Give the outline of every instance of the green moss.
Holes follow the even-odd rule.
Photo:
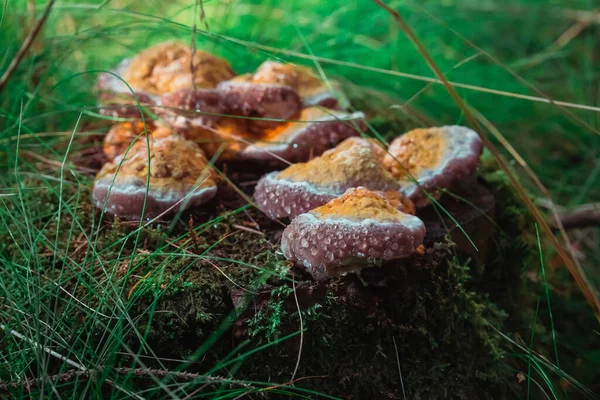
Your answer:
[[[469,269],[454,259],[448,246],[439,246],[425,257],[412,261],[423,265],[417,272],[408,265],[387,265],[380,271],[385,277],[385,286],[366,287],[352,275],[307,288],[305,284],[298,289],[304,331],[300,367],[296,376],[326,376],[318,379],[302,381],[301,385],[345,398],[377,398],[402,396],[397,357],[400,361],[406,393],[411,398],[480,398],[504,392],[509,374],[507,366],[502,364],[502,344],[489,325],[501,327],[506,316],[483,295],[467,288],[470,278]],[[248,318],[249,335],[256,346],[271,342],[300,329],[298,310],[288,289],[273,288],[269,302]],[[252,357],[243,368],[245,374],[280,381],[289,380],[294,370],[300,339],[296,336]]]
[[[281,228],[253,210],[223,216],[217,209],[194,217],[195,233],[190,233],[186,216],[169,230],[167,225],[155,224],[141,228],[116,220],[101,230],[92,252],[81,251],[65,261],[79,263],[79,268],[61,268],[61,284],[77,297],[77,303],[56,292],[49,280],[40,283],[49,290],[48,305],[60,298],[59,311],[74,317],[60,322],[62,331],[79,335],[99,349],[98,362],[127,366],[135,363],[132,357],[107,356],[122,351],[124,344],[135,351],[150,347],[159,358],[190,360],[189,371],[205,372],[232,357],[240,357],[235,378],[285,383],[292,377],[302,342],[301,359],[295,377],[320,376],[296,382],[297,386],[345,398],[402,398],[403,390],[410,399],[507,397],[515,382],[512,364],[506,360],[506,344],[496,331],[509,332],[529,320],[531,300],[523,274],[535,264],[535,247],[531,237],[533,225],[503,176],[485,161],[480,176],[497,197],[495,220],[499,227],[493,238],[492,248],[484,262],[478,262],[449,243],[430,246],[426,255],[364,271],[363,280],[377,284],[366,286],[353,275],[318,283],[298,277],[295,296],[288,264],[278,252],[278,238]],[[265,235],[238,229],[250,218],[259,223]],[[64,248],[74,234],[61,227],[57,247]],[[100,323],[90,315],[89,309],[116,318]],[[43,228],[46,237],[57,235],[50,216]],[[248,356],[236,348],[244,344],[246,349],[265,348]],[[88,197],[82,197],[80,212],[90,207]],[[50,267],[50,258],[40,258],[40,264]],[[9,256],[19,258],[15,249],[7,249]]]

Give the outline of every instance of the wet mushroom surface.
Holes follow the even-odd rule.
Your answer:
[[[241,158],[249,160],[269,160],[282,159],[289,162],[302,162],[321,154],[347,138],[360,135],[366,128],[364,121],[365,115],[359,112],[350,113],[316,107],[309,107],[302,110],[295,121],[281,124],[267,131],[242,151]]]
[[[474,175],[483,149],[483,144],[478,134],[469,128],[461,126],[445,126],[425,129],[415,129],[393,140],[390,145],[383,161],[387,169],[398,179],[402,186],[401,192],[410,198],[420,207],[429,204],[430,200],[425,192],[451,188],[454,183]],[[439,193],[429,193],[434,197],[439,197]]]
[[[143,106],[161,106],[161,95],[187,88],[202,89],[214,88],[219,82],[233,78],[235,74],[228,61],[201,50],[196,50],[193,54],[189,45],[171,41],[158,44],[142,51],[132,58],[123,60],[109,73],[102,73],[98,78],[96,87],[100,93],[100,99],[103,106],[100,111],[106,115],[125,118],[140,118],[138,102]]]
[[[265,83],[285,85],[290,87],[297,91],[305,107],[314,106],[320,106],[332,109],[338,108],[341,105],[335,95],[326,84],[313,74],[309,68],[292,64],[287,64],[271,61],[266,61],[258,67],[254,74],[249,74],[241,76],[237,79],[248,82],[259,83]]]
[[[447,126],[412,130],[393,139],[389,147],[373,139],[358,137],[366,131],[365,114],[335,109],[340,104],[319,100],[331,95],[326,86],[307,68],[267,61],[253,73],[236,76],[227,62],[204,52],[193,55],[197,70],[183,64],[192,60],[187,48],[171,41],[147,49],[120,67],[124,76],[142,93],[154,97],[159,120],[143,123],[139,120],[115,125],[105,137],[104,149],[108,162],[98,174],[94,188],[96,206],[123,218],[152,218],[172,211],[198,207],[217,195],[218,185],[206,155],[220,162],[235,161],[262,164],[276,168],[274,161],[289,163],[284,170],[266,173],[255,183],[254,196],[257,207],[271,219],[291,218],[281,240],[283,254],[289,259],[307,268],[314,277],[330,276],[378,261],[405,257],[413,253],[425,239],[425,227],[419,209],[431,203],[427,193],[437,199],[444,189],[451,189],[474,175],[483,147],[478,134],[463,126]],[[335,237],[336,245],[328,246]],[[180,75],[187,75],[187,82]]]
[[[421,244],[425,236],[425,224],[418,218],[400,211],[389,202],[384,194],[379,194],[362,187],[349,189],[341,196],[293,219],[283,232],[281,246],[283,253],[287,258],[304,267],[316,279],[339,275],[346,272],[359,270],[369,263],[373,264],[377,260],[387,260],[406,257],[412,254]]]
[[[255,196],[258,207],[271,218],[294,217],[321,205],[343,194],[347,189],[359,186],[364,186],[373,190],[384,190],[399,189],[399,185],[391,174],[384,168],[370,142],[361,138],[349,138],[333,149],[327,151],[320,156],[305,163],[294,164],[282,171],[268,174],[261,178],[256,187]]]
[[[123,154],[129,147],[134,142],[145,139],[145,132],[151,138],[158,138],[170,136],[172,132],[169,128],[156,124],[151,121],[145,121],[139,120],[137,121],[114,124],[104,138],[103,145],[103,151],[105,156],[108,161],[112,161],[118,156]]]
[[[200,205],[216,196],[217,188],[215,177],[203,152],[197,145],[178,136],[173,135],[158,139],[153,139],[148,142],[140,141],[136,143],[124,154],[105,164],[97,175],[93,190],[93,196],[96,207],[107,210],[110,214],[129,219],[147,219],[156,217],[168,212],[173,212]]]

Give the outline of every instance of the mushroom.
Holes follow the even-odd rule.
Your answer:
[[[341,195],[349,188],[363,186],[373,190],[399,190],[399,185],[392,175],[384,168],[368,140],[360,138],[348,138],[335,148],[327,151],[319,157],[305,163],[294,164],[280,172],[272,172],[262,177],[257,184],[254,195],[259,208],[271,218],[288,217],[292,218],[324,204],[332,199]]]
[[[312,156],[317,156],[349,137],[358,136],[366,127],[363,113],[358,112],[350,114],[340,111],[328,110],[317,107],[310,107],[302,110],[297,120],[282,124],[268,131],[258,140],[244,149],[240,158],[251,160],[270,160],[283,159],[289,162],[299,162],[308,160]]]
[[[94,204],[99,208],[105,208],[110,214],[129,219],[153,218],[171,211],[175,211],[202,204],[213,198],[218,190],[211,169],[202,151],[197,145],[178,136],[173,135],[158,139],[151,139],[148,143],[141,141],[134,144],[126,154],[117,157],[111,162],[106,163],[96,177],[93,192]]]
[[[156,109],[156,114],[177,133],[199,145],[209,157],[212,157],[226,140],[219,133],[220,126],[228,127],[229,123],[224,116],[227,112],[225,108],[222,92],[215,89],[198,89],[188,88],[161,95],[161,107]],[[245,120],[244,123],[237,125],[241,132],[245,131]]]
[[[388,148],[388,153],[384,157],[383,162],[386,167],[402,185],[401,192],[415,202],[418,208],[429,204],[429,198],[425,192],[433,192],[434,197],[440,195],[434,191],[439,188],[444,189],[450,188],[454,183],[473,175],[476,171],[483,148],[482,142],[477,132],[462,126],[445,126],[426,129],[415,129],[395,139]]]
[[[382,260],[390,260],[409,256],[422,244],[426,232],[424,224],[419,218],[399,211],[382,196],[363,187],[349,189],[341,196],[330,201],[324,205],[296,217],[284,230],[281,243],[282,252],[286,258],[303,267],[316,279],[339,275],[352,271],[360,271],[364,266]]]
[[[280,125],[282,121],[286,121],[298,113],[301,108],[302,102],[295,90],[288,86],[276,84],[253,83],[237,80],[223,81],[216,87],[223,93],[225,109],[229,113],[236,116],[248,117],[248,124],[251,131],[259,133],[263,131]]]
[[[267,61],[262,64],[250,78],[252,82],[259,83],[272,83],[286,85],[291,87],[297,91],[301,98],[305,107],[316,105],[328,108],[336,108],[339,106],[337,98],[323,82],[315,76],[309,68],[292,64],[284,64],[271,61]]]
[[[161,106],[155,113],[178,132],[184,134],[196,128],[204,129],[207,127],[215,127],[225,112],[224,100],[221,92],[214,89],[200,89],[186,88],[167,93],[161,96]]]
[[[189,87],[204,88],[214,88],[219,82],[233,78],[235,74],[228,61],[201,50],[192,50],[189,45],[177,42],[165,42],[146,49],[133,58],[126,69],[123,77],[131,86],[152,94],[158,95]],[[194,68],[192,75],[192,64]]]
[[[98,110],[101,114],[112,117],[129,118],[141,118],[141,108],[155,105],[159,103],[159,96],[153,95],[133,87],[129,87],[118,77],[123,77],[131,61],[126,59],[119,64],[111,73],[103,73],[99,75],[96,86],[99,91],[99,97],[102,107]]]
[[[229,63],[225,60],[200,50],[193,52],[189,45],[177,42],[165,42],[145,49],[133,58],[122,61],[111,74],[101,74],[98,79],[97,86],[103,93],[101,99],[108,103],[116,104],[118,106],[104,110],[105,114],[123,117],[139,116],[137,105],[133,100],[131,90],[135,93],[141,103],[149,105],[158,105],[160,95],[184,88],[194,87],[199,89],[214,88],[219,82],[233,78],[235,74]],[[131,89],[120,79],[113,75],[121,77],[129,85]],[[192,63],[194,70],[192,74]]]
[[[107,160],[111,161],[125,152],[131,143],[140,139],[144,139],[144,133],[146,129],[149,136],[153,138],[159,138],[168,136],[172,134],[171,130],[163,126],[156,125],[151,121],[146,121],[146,125],[140,120],[132,122],[126,122],[115,124],[108,132],[104,139],[103,150]]]

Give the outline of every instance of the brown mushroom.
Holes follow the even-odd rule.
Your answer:
[[[275,84],[252,83],[234,80],[221,82],[217,88],[223,93],[225,110],[232,115],[239,116],[248,117],[248,125],[251,131],[260,133],[266,129],[274,128],[294,116],[300,111],[302,102],[295,90],[288,86]]]
[[[426,193],[437,196],[436,189],[446,189],[451,187],[453,183],[471,176],[475,173],[483,147],[482,141],[476,132],[463,126],[444,126],[426,129],[415,129],[395,139],[390,145],[383,162],[386,167],[398,180],[402,186],[401,192],[414,201],[418,208],[427,205],[430,200]]]
[[[192,57],[192,50],[188,45],[177,42],[165,42],[145,49],[133,58],[122,61],[110,74],[106,73],[99,75],[97,87],[101,92],[101,99],[106,106],[102,112],[108,115],[123,117],[139,117],[139,110],[131,92],[133,91],[141,104],[151,106],[160,104],[160,95],[185,88],[194,87],[199,89],[213,88],[221,81],[233,78],[235,74],[227,61],[203,51],[197,49]],[[192,75],[192,59],[194,72]]]
[[[286,258],[305,268],[315,279],[322,279],[327,277],[340,275],[351,271],[356,272],[368,265],[379,261],[406,257],[412,254],[422,244],[426,232],[424,224],[419,218],[399,211],[388,202],[385,197],[362,187],[349,189],[341,196],[320,207],[298,216],[284,230],[281,243],[282,252]]]
[[[203,204],[215,196],[217,188],[213,173],[204,154],[197,145],[178,136],[174,135],[158,139],[152,139],[135,143],[126,154],[117,157],[111,162],[106,163],[97,175],[94,185],[93,194],[95,205],[111,214],[128,219],[149,219],[168,213]]]
[[[350,114],[341,111],[329,110],[316,107],[310,107],[302,110],[297,120],[282,124],[265,132],[263,136],[242,151],[241,158],[251,160],[274,160],[281,159],[291,162],[305,161],[324,152],[346,139],[353,136],[359,136],[362,131],[367,130],[364,121],[364,114],[358,112]]]
[[[309,68],[292,64],[285,64],[271,61],[267,61],[262,64],[250,78],[252,82],[259,83],[269,83],[286,85],[297,91],[300,96],[305,107],[318,105],[327,108],[335,109],[339,106],[338,100],[330,88],[314,75]]]
[[[111,161],[118,156],[124,153],[133,142],[145,138],[144,132],[147,131],[149,136],[156,139],[168,136],[172,134],[171,130],[163,126],[157,125],[151,121],[146,121],[145,126],[143,121],[140,120],[132,122],[126,122],[115,124],[108,132],[104,139],[103,146],[103,150],[107,160]]]
[[[257,184],[254,195],[258,207],[271,218],[294,217],[322,205],[336,197],[340,196],[349,188],[363,186],[373,190],[399,190],[399,185],[392,175],[384,168],[370,142],[361,138],[348,138],[335,148],[327,151],[323,155],[305,163],[294,164],[282,171],[270,173],[262,177]]]
[[[195,50],[192,57],[192,50],[189,45],[177,42],[165,42],[146,49],[141,52],[132,59],[124,73],[123,77],[131,86],[151,94],[158,95],[194,86],[198,88],[214,88],[220,82],[233,78],[235,74],[228,61],[201,50]],[[192,76],[192,64],[194,69]]]

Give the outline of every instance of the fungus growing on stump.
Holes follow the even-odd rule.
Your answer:
[[[199,89],[214,88],[219,82],[233,78],[235,74],[229,63],[225,60],[200,50],[196,50],[192,58],[192,51],[189,45],[177,42],[165,42],[146,49],[141,52],[132,59],[123,60],[110,74],[106,73],[100,74],[96,87],[101,91],[100,99],[107,106],[100,111],[107,115],[118,117],[139,117],[140,113],[131,91],[133,90],[141,105],[160,105],[160,96],[180,89],[194,87]],[[192,61],[195,69],[192,74]],[[127,82],[129,88],[123,81]]]
[[[279,158],[291,162],[299,162],[308,160],[313,156],[318,156],[347,138],[360,135],[366,128],[364,121],[364,114],[359,112],[350,114],[342,111],[327,110],[316,107],[310,107],[302,110],[297,120],[279,125],[267,131],[252,144],[245,148],[240,158],[251,160],[275,160]]]
[[[324,204],[333,199],[343,194],[347,189],[362,186],[366,187],[372,190],[399,190],[399,185],[391,174],[385,170],[371,144],[368,140],[360,138],[349,138],[339,144],[336,148],[326,151],[319,157],[305,163],[294,164],[282,171],[270,173],[262,177],[257,184],[254,195],[259,208],[271,218],[288,217],[292,218]]]
[[[233,78],[235,74],[228,61],[201,50],[195,50],[192,59],[192,50],[188,44],[176,42],[165,42],[146,49],[141,52],[131,60],[124,72],[123,78],[133,87],[154,95],[158,95],[194,86],[198,88],[214,88],[219,82]],[[192,63],[195,68],[192,72]]]
[[[93,192],[94,204],[99,208],[105,207],[110,214],[129,219],[153,218],[169,211],[175,211],[202,204],[213,198],[217,190],[217,186],[207,160],[202,151],[196,144],[175,135],[159,139],[153,139],[149,142],[150,154],[148,155],[148,143],[140,141],[133,145],[127,154],[117,157],[111,162],[106,163],[96,177]],[[142,214],[145,201],[145,210]]]
[[[313,74],[309,68],[292,64],[286,64],[270,61],[266,61],[261,65],[251,77],[247,78],[249,81],[257,83],[270,83],[286,85],[297,91],[301,98],[304,106],[311,106],[316,105],[333,109],[339,106],[337,98],[323,82]]]
[[[425,226],[419,218],[402,212],[393,207],[382,194],[375,193],[363,187],[346,190],[342,196],[332,200],[326,204],[296,217],[284,230],[281,243],[282,252],[286,258],[305,268],[316,280],[359,270],[380,260],[387,260],[406,257],[412,254],[422,243],[425,236]]]
[[[221,91],[214,89],[190,89],[181,89],[161,96],[161,107],[156,109],[156,114],[161,117],[163,122],[185,138],[199,145],[208,157],[212,157],[227,139],[222,137],[219,132],[222,127],[228,127],[232,118],[223,117],[227,112],[224,105],[224,98]],[[236,129],[240,134],[244,134],[247,129],[244,121],[239,117],[235,123]],[[220,158],[231,158],[228,142],[222,152]]]
[[[383,160],[384,165],[398,180],[402,186],[401,192],[415,202],[418,207],[426,206],[430,201],[425,191],[433,191],[432,196],[437,197],[436,188],[448,189],[457,181],[473,176],[476,171],[483,148],[482,141],[476,132],[463,126],[444,126],[425,129],[415,129],[399,137],[392,141]]]
[[[115,124],[108,132],[104,139],[103,146],[103,150],[107,160],[111,161],[125,152],[132,142],[145,139],[144,133],[145,129],[143,121],[135,121],[133,122],[126,122]],[[146,129],[149,136],[156,139],[172,135],[172,133],[170,129],[163,126],[157,125],[150,121],[146,121]]]
[[[173,127],[177,132],[185,135],[196,129],[212,128],[218,123],[225,111],[222,93],[214,89],[197,89],[187,88],[164,94],[161,98],[161,108],[156,110],[157,115],[161,117],[165,123]]]
[[[298,113],[301,108],[302,102],[295,90],[288,86],[275,84],[254,83],[233,80],[220,83],[217,88],[223,94],[225,110],[232,115],[248,117],[248,124],[251,131],[260,132],[275,127],[289,119]]]

